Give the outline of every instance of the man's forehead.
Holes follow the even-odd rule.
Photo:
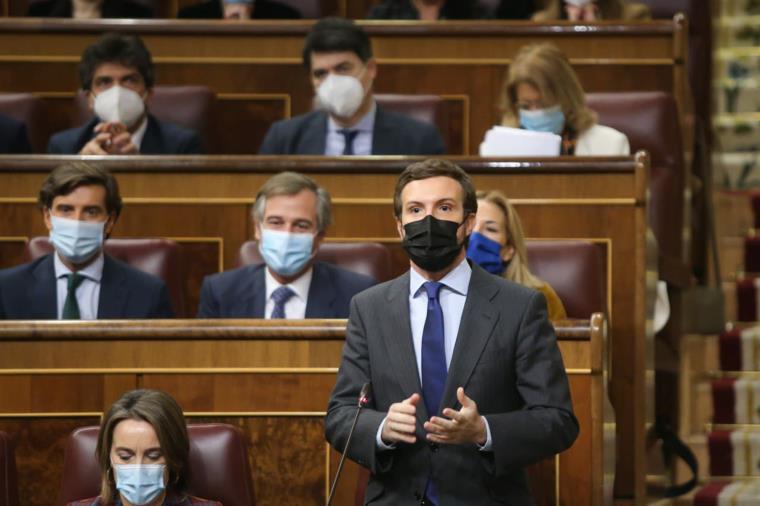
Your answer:
[[[458,181],[452,178],[445,176],[437,176],[429,178],[410,181],[403,188],[401,194],[402,201],[413,200],[436,200],[451,199],[459,201],[463,201],[464,195],[464,189]]]
[[[324,52],[320,52],[312,51],[311,56],[311,60],[312,68],[329,68],[344,63],[350,63],[355,64],[361,62],[361,60],[357,54],[352,51]]]
[[[102,185],[94,184],[89,184],[87,185],[80,185],[65,194],[55,196],[53,199],[53,204],[86,201],[89,205],[96,204],[105,207],[106,189]]]
[[[317,197],[315,193],[307,189],[304,189],[295,194],[286,194],[276,195],[266,198],[265,215],[275,215],[285,213],[293,214],[294,213],[300,214],[311,220],[317,214]]]
[[[139,70],[135,67],[125,65],[119,62],[104,62],[95,69],[94,77],[107,76],[120,76],[134,74],[139,74]]]

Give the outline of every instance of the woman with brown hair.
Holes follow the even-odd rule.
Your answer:
[[[186,494],[188,475],[189,440],[182,409],[172,397],[158,390],[139,389],[127,392],[113,404],[102,420],[96,452],[101,471],[101,491],[98,497],[72,502],[68,506],[222,506],[219,502],[196,498]]]
[[[475,226],[469,240],[467,254],[468,258],[493,274],[501,276],[511,281],[537,290],[544,294],[547,302],[549,319],[553,321],[566,318],[566,312],[560,299],[551,286],[531,273],[529,269],[524,236],[520,219],[513,206],[503,194],[497,190],[487,192],[481,191],[477,192],[478,204]]]
[[[586,106],[585,93],[566,56],[554,44],[540,43],[523,47],[518,53],[509,68],[502,92],[502,125],[536,131],[549,132],[562,136],[562,154],[585,156],[621,156],[630,154],[628,139],[624,134],[610,127],[599,125],[596,121],[596,114]]]

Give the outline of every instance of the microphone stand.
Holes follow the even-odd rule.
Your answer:
[[[328,497],[327,506],[331,506],[332,501],[334,494],[344,463],[360,412],[367,404],[369,400],[369,395],[371,384],[366,382],[362,387],[359,399],[358,398],[357,408],[348,436],[345,446],[340,459],[335,478],[334,478]]]

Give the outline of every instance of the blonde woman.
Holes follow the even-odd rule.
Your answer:
[[[630,154],[629,142],[624,134],[612,128],[596,123],[596,114],[586,106],[585,93],[566,56],[554,45],[547,43],[524,46],[518,53],[509,68],[502,92],[502,125],[530,130],[554,133],[563,137],[561,154],[584,156],[621,156]]]
[[[531,20],[541,22],[562,19],[577,22],[604,20],[646,20],[651,19],[651,13],[648,7],[644,4],[636,2],[627,2],[623,0],[546,0],[544,7],[534,13]]]
[[[552,321],[566,318],[566,311],[559,297],[551,286],[534,275],[529,270],[524,236],[520,219],[513,206],[501,192],[495,190],[487,192],[477,192],[478,204],[475,228],[469,239],[467,254],[468,258],[490,272],[512,281],[537,290],[544,294],[547,302],[549,317]]]

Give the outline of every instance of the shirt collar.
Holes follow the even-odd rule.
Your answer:
[[[307,271],[294,281],[285,285],[291,288],[296,296],[305,302],[307,301],[308,293],[313,273],[313,268],[309,268]],[[270,300],[273,292],[278,288],[283,285],[273,277],[268,267],[265,266],[266,301]]]
[[[373,132],[377,106],[373,99],[371,108],[357,123],[352,126],[347,128],[349,130],[355,130],[363,132]],[[328,133],[334,133],[345,128],[341,126],[328,114]]]
[[[472,270],[466,259],[463,259],[460,264],[444,276],[439,282],[446,286],[450,290],[464,296],[467,295]],[[412,267],[410,270],[410,294],[415,298],[422,289],[422,285],[429,280],[427,280]]]
[[[139,127],[131,135],[132,142],[140,151],[142,141],[146,132],[148,124],[148,115],[146,114],[144,119]]]
[[[77,273],[99,284],[102,278],[104,263],[104,255],[102,249],[96,259],[85,268],[77,271]],[[57,279],[72,273],[72,272],[61,260],[57,251],[54,255],[54,267],[56,280]]]

